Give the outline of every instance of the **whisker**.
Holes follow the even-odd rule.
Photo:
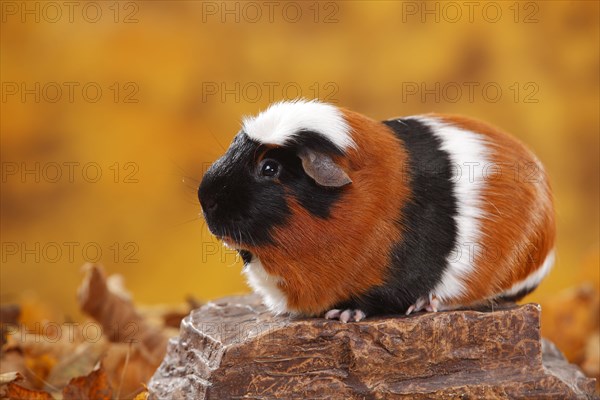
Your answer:
[[[190,175],[190,173],[182,167],[176,162],[172,159],[170,157],[169,161],[179,169],[180,173],[181,171],[183,175]]]
[[[208,131],[211,136],[224,152],[226,151],[225,147],[223,146],[212,132],[211,130],[207,128],[206,130]]]
[[[167,227],[167,229],[171,229],[183,226],[184,225],[194,222],[198,220],[200,220],[204,221],[198,216],[192,219],[181,222],[182,223],[177,223],[169,227]]]
[[[212,236],[212,234],[208,228],[207,224],[204,218],[201,218],[202,223],[201,228],[202,228],[201,231],[200,237],[201,241],[206,240],[206,231],[208,231],[211,238]]]
[[[196,191],[193,192],[189,190],[185,190],[187,191],[180,193],[182,194],[181,199],[191,200],[194,204],[200,207],[201,207],[200,203],[199,202],[198,196]]]
[[[181,182],[185,185],[189,187],[193,187],[197,189],[200,183],[200,181],[192,177],[187,176],[183,176],[182,178],[181,176]],[[191,182],[191,186],[190,184]]]

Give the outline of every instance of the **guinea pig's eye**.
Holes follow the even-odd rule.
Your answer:
[[[276,161],[272,159],[266,159],[261,162],[259,167],[259,171],[260,175],[265,177],[274,178],[278,176],[281,168],[281,165]]]

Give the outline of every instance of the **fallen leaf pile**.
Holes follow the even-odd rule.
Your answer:
[[[81,310],[91,319],[77,323],[59,318],[48,311],[41,312],[30,304],[1,306],[0,321],[2,340],[0,371],[0,398],[19,399],[54,399],[75,400],[132,399],[141,400],[147,398],[146,384],[164,357],[169,337],[175,336],[181,319],[193,308],[199,306],[198,302],[190,299],[187,306],[142,310],[135,307],[119,275],[106,276],[101,266],[87,263],[84,267],[85,277],[78,291],[78,299]],[[33,314],[37,321],[31,319]]]

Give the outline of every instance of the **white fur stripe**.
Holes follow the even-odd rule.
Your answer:
[[[465,294],[467,284],[466,279],[475,270],[473,250],[475,245],[481,242],[481,220],[484,214],[482,207],[482,193],[484,185],[484,168],[486,167],[489,153],[482,135],[448,124],[437,118],[429,116],[410,117],[417,120],[431,127],[433,133],[441,142],[441,149],[449,155],[453,174],[452,180],[454,193],[457,203],[457,213],[454,218],[457,228],[456,247],[447,259],[448,263],[439,284],[434,288],[433,292],[442,302]]]
[[[515,295],[522,290],[528,290],[533,289],[538,286],[541,281],[550,271],[555,261],[555,251],[551,250],[546,257],[546,258],[540,267],[530,274],[523,280],[514,284],[510,289],[502,293],[503,296],[511,296]]]
[[[287,299],[284,293],[279,289],[278,284],[282,279],[271,275],[266,272],[260,260],[255,255],[250,263],[246,264],[243,271],[251,288],[262,297],[264,303],[274,314],[280,314],[287,311]]]
[[[290,139],[304,131],[311,131],[319,133],[343,150],[355,146],[350,133],[350,128],[340,110],[335,106],[315,100],[308,101],[300,99],[293,101],[283,101],[272,104],[264,111],[254,117],[244,117],[242,129],[249,137],[264,144],[283,145]]]

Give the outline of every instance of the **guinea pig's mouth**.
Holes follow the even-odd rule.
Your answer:
[[[247,250],[243,245],[243,235],[241,230],[228,229],[222,226],[217,226],[210,224],[208,219],[206,219],[209,231],[211,232],[214,237],[223,243],[223,245],[229,249],[236,250]]]

